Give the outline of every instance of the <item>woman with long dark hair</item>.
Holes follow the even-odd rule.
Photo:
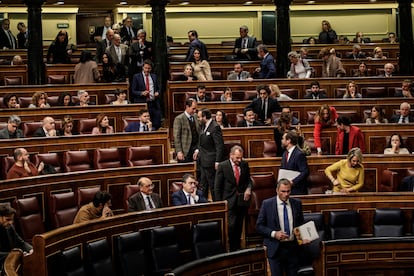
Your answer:
[[[74,83],[77,84],[85,84],[94,83],[100,80],[100,75],[97,64],[92,58],[92,55],[90,51],[82,51],[80,59],[80,62],[75,66],[74,79]]]
[[[63,64],[68,63],[70,63],[70,57],[72,53],[72,49],[68,47],[68,34],[66,30],[60,30],[55,39],[49,47],[47,54],[47,63],[59,64],[59,63]]]

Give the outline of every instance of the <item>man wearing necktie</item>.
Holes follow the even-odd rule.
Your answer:
[[[150,115],[148,110],[147,109],[143,109],[138,112],[139,120],[134,122],[133,121],[129,122],[128,123],[127,127],[125,128],[125,132],[138,132],[153,131],[152,123],[150,119]]]
[[[244,71],[243,69],[243,65],[241,63],[238,63],[234,64],[234,70],[229,73],[227,77],[227,80],[247,80],[249,81],[254,80],[251,77],[250,73],[248,71]]]
[[[10,23],[9,19],[5,18],[2,22],[2,28],[0,32],[0,49],[16,49],[17,47],[17,41],[13,34],[11,33],[10,28]]]
[[[258,59],[257,52],[257,42],[255,37],[252,37],[248,36],[248,28],[245,24],[239,28],[240,36],[240,37],[235,40],[235,44],[233,52],[236,56],[237,61],[238,60],[256,60]]]
[[[183,179],[183,187],[181,190],[177,191],[172,194],[172,205],[174,206],[187,205],[191,205],[199,203],[205,203],[209,202],[207,200],[203,195],[202,191],[197,189],[197,182],[196,177],[190,174],[184,174]]]
[[[129,16],[125,18],[124,22],[124,26],[121,28],[120,33],[122,39],[122,43],[129,45],[131,45],[132,41],[135,39],[137,31],[137,29],[133,27],[133,22],[132,17]]]
[[[144,60],[143,71],[134,75],[132,83],[131,93],[133,103],[147,103],[148,108],[153,125],[154,130],[158,130],[161,126],[161,98],[158,84],[158,80],[157,75],[151,73],[153,65],[152,60]]]
[[[280,169],[284,169],[299,172],[299,175],[293,179],[291,179],[292,183],[292,194],[296,195],[299,194],[307,194],[307,184],[306,179],[309,174],[309,170],[306,157],[302,150],[297,146],[298,142],[298,135],[293,131],[289,131],[283,134],[281,142],[282,146],[287,152],[282,156],[282,161]]]
[[[304,220],[301,201],[290,197],[292,186],[292,182],[284,178],[279,180],[276,190],[276,196],[263,201],[257,220],[256,227],[257,232],[264,237],[264,244],[267,249],[267,255],[270,266],[271,274],[274,276],[279,275],[296,276],[299,268],[299,264],[300,248],[293,233],[293,229],[303,224]]]
[[[162,208],[162,202],[159,194],[153,192],[154,186],[150,178],[145,177],[141,177],[138,181],[139,191],[133,195],[128,199],[128,212],[138,211],[149,210],[156,208]]]
[[[391,117],[390,122],[391,123],[397,123],[401,124],[408,123],[413,123],[414,121],[414,117],[410,115],[411,106],[410,105],[408,102],[402,102],[400,106],[400,114],[396,114]]]
[[[248,163],[243,160],[243,147],[236,145],[230,149],[230,158],[220,163],[217,170],[214,183],[215,201],[227,200],[228,210],[228,232],[230,251],[233,251],[241,249],[240,239],[243,228],[243,221],[246,215],[250,203],[251,191],[253,185],[250,176],[250,171]]]

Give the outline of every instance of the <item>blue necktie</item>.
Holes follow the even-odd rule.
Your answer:
[[[284,227],[284,231],[286,234],[290,236],[290,231],[288,215],[287,207],[287,203],[285,202],[283,202],[284,207],[283,208],[283,213]]]
[[[188,198],[187,201],[188,205],[191,205],[191,196],[192,195],[188,194]]]

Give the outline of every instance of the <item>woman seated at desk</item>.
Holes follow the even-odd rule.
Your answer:
[[[340,160],[326,168],[325,171],[326,176],[330,179],[333,185],[333,193],[346,193],[355,192],[362,188],[364,184],[364,167],[362,164],[362,159],[363,159],[361,150],[358,148],[352,148],[349,152],[346,159]],[[335,179],[334,174],[337,174]]]
[[[384,149],[384,154],[408,154],[410,153],[408,149],[405,146],[402,138],[400,134],[396,133],[395,133],[390,136],[387,148]]]
[[[92,131],[92,135],[109,134],[115,133],[113,127],[109,125],[109,120],[107,116],[103,113],[102,113],[98,115],[96,119],[96,127],[94,127]]]

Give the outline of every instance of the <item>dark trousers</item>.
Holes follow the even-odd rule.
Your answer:
[[[158,130],[161,126],[161,120],[162,114],[161,107],[158,99],[153,101],[148,101],[147,104],[149,113],[153,128],[156,130]]]
[[[243,225],[243,221],[247,213],[247,207],[241,207],[236,205],[232,208],[228,210],[228,235],[230,251],[234,251],[242,249],[241,248],[241,236],[243,229],[242,230]]]
[[[284,275],[283,272],[287,276],[296,276],[299,266],[299,258],[298,260],[299,252],[299,247],[296,240],[292,241],[286,242],[280,242],[279,246],[276,253],[274,257],[268,259],[272,276],[277,276]]]
[[[215,173],[216,173],[215,167],[200,167],[200,178],[201,189],[205,198],[208,198],[208,194],[209,190],[211,191],[211,195],[214,202],[215,201],[214,188]]]

